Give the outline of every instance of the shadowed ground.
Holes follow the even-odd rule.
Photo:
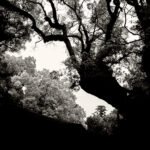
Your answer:
[[[63,147],[65,148],[69,147],[69,143],[71,146],[72,144],[71,149],[74,147],[78,147],[79,145],[86,146],[92,146],[92,147],[100,144],[102,148],[102,146],[106,140],[105,138],[95,137],[96,136],[90,134],[83,126],[79,124],[69,123],[54,119],[43,116],[40,115],[21,108],[13,104],[8,103],[6,104],[1,104],[0,107],[0,133],[1,143],[6,143],[6,146],[9,146],[11,144],[15,145],[15,146],[19,144],[26,146],[30,144],[31,144],[37,147],[39,145],[48,146],[53,147],[51,146],[55,146],[55,148],[59,147]]]
[[[48,145],[49,149],[53,149],[52,147],[56,147],[54,149],[61,148],[66,148],[71,149],[75,148],[77,149],[83,147],[83,148],[87,147],[94,150],[96,147],[108,149],[109,148],[121,148],[122,146],[128,148],[129,144],[135,145],[140,144],[138,141],[133,141],[138,139],[131,139],[130,136],[126,137],[122,135],[118,135],[117,137],[100,137],[93,135],[81,125],[72,123],[69,123],[54,119],[43,116],[40,115],[21,108],[11,103],[0,104],[0,143],[5,145],[5,149],[7,146],[11,146],[11,148],[15,146],[19,147],[21,150],[24,146],[29,148],[31,144],[34,148],[40,146],[44,147]],[[20,148],[19,145],[23,145]]]

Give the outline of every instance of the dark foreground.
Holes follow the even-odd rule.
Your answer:
[[[116,137],[97,137],[93,135],[90,134],[82,125],[70,123],[62,122],[62,121],[49,118],[45,117],[29,111],[21,108],[13,104],[8,103],[6,104],[1,104],[0,107],[0,141],[1,147],[5,142],[5,147],[10,146],[13,148],[13,146],[18,147],[22,150],[24,146],[31,147],[28,145],[31,145],[35,147],[42,146],[47,146],[51,149],[53,146],[55,150],[56,149],[61,147],[62,148],[70,148],[68,149],[80,148],[81,144],[84,147],[88,147],[93,149],[97,149],[94,147],[99,147],[98,149],[103,147],[108,148],[108,147],[113,148],[117,148],[121,149],[127,147],[132,144],[133,146],[137,146],[139,144],[145,147],[145,143],[139,143],[140,139],[136,137],[135,138],[135,139],[128,137],[123,136],[125,135],[119,135]],[[19,145],[23,145],[20,148]],[[139,141],[135,140],[139,139]]]

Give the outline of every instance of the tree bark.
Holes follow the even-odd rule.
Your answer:
[[[95,62],[94,66],[93,64],[90,65],[85,63],[84,63],[81,64],[79,72],[80,76],[80,86],[87,92],[98,97],[99,98],[104,100],[120,111],[123,114],[125,114],[129,100],[129,97],[127,96],[128,90],[120,86],[118,82],[116,80],[112,75],[112,73],[106,65],[102,62],[101,62],[97,64]]]

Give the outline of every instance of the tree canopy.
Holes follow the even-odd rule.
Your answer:
[[[130,10],[129,9],[132,4],[128,1],[119,1],[119,0],[111,2],[106,0],[96,1],[85,1],[87,0],[80,1],[54,0],[47,0],[42,2],[37,0],[29,1],[23,0],[18,2],[18,3],[12,0],[10,1],[1,1],[0,5],[5,9],[15,13],[27,19],[26,24],[31,27],[32,31],[36,32],[44,42],[57,41],[61,41],[65,43],[71,58],[73,65],[77,70],[80,76],[80,84],[82,88],[88,92],[97,96],[104,99],[116,107],[122,109],[122,102],[120,102],[120,99],[126,99],[126,97],[128,90],[124,89],[120,86],[116,80],[112,75],[113,64],[121,64],[122,62],[126,63],[126,67],[129,67],[129,59],[132,63],[132,59],[134,53],[140,53],[138,47],[142,42],[140,35],[138,40],[128,42],[127,39],[128,35],[131,34],[132,30],[130,31],[127,27],[126,19]],[[93,84],[95,84],[94,80],[98,83],[97,88],[98,86],[101,92],[98,91]],[[136,27],[131,26],[137,31],[140,32],[142,31]],[[138,45],[134,49],[132,48],[134,45]],[[112,87],[108,88],[108,84],[112,85]],[[133,10],[132,13],[138,13]],[[121,94],[117,95],[119,90]],[[133,3],[132,6],[137,7]],[[124,15],[124,19],[120,18]],[[67,11],[61,11],[65,9]],[[100,84],[102,86],[100,89]],[[137,26],[140,24],[139,22]]]
[[[0,9],[5,11],[0,15],[2,23],[0,27],[3,34],[2,38],[0,41],[4,46],[3,42],[6,41],[11,45],[9,38],[13,36],[15,40],[11,39],[12,45],[24,42],[29,39],[29,33],[38,35],[45,43],[57,41],[64,42],[70,55],[70,59],[68,59],[70,66],[77,70],[80,77],[79,85],[86,91],[96,96],[105,100],[119,110],[119,111],[133,126],[137,123],[140,116],[143,116],[141,122],[138,126],[143,126],[146,121],[148,110],[148,105],[150,94],[150,65],[149,67],[150,59],[150,13],[150,2],[147,0],[75,0],[77,1],[69,0],[22,0],[18,1],[12,0],[0,0]],[[136,130],[131,127],[131,131],[136,135]],[[18,42],[18,35],[25,38],[19,38],[22,42]],[[16,24],[11,24],[11,21]],[[6,25],[9,24],[10,28]]]
[[[8,88],[8,92],[14,100],[15,103],[17,103],[25,108],[37,113],[40,114],[44,115],[48,117],[58,119],[69,122],[80,124],[84,124],[84,119],[86,115],[83,109],[75,102],[76,98],[73,94],[71,89],[67,88],[70,87],[66,84],[64,79],[60,79],[60,75],[59,72],[54,71],[52,72],[48,72],[50,71],[45,69],[41,71],[37,71],[35,67],[36,67],[36,62],[34,58],[29,56],[29,57],[24,58],[20,57],[11,56],[7,54],[5,56],[7,64],[7,71],[8,69],[11,73],[12,72],[10,84],[11,85],[9,89]]]

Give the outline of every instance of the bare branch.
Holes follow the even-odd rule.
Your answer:
[[[62,30],[63,26],[57,23],[53,23],[50,18],[51,17],[48,17],[45,9],[43,5],[42,4],[42,3],[31,1],[29,1],[29,2],[40,6],[43,12],[45,17],[45,21],[47,21],[51,27],[59,30]]]

